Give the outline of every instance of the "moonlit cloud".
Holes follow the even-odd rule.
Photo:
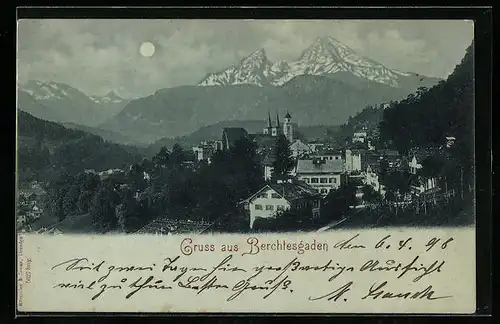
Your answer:
[[[332,36],[355,50],[358,54],[367,56],[391,68],[419,73],[425,75],[445,78],[460,61],[473,38],[473,23],[469,21],[381,20],[345,21],[309,20],[283,21],[275,20],[74,20],[67,19],[21,20],[18,25],[18,76],[20,83],[32,79],[50,80],[67,83],[89,94],[103,94],[111,90],[117,90],[126,95],[148,95],[162,88],[184,85],[195,84],[207,73],[217,71],[236,63],[248,54],[260,48],[265,48],[269,60],[294,60],[319,36]],[[152,57],[143,57],[139,51],[141,44],[148,41],[155,45],[156,51]]]

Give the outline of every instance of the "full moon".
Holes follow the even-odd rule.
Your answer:
[[[150,57],[154,55],[155,51],[155,45],[150,42],[145,42],[141,44],[140,49],[140,54],[145,57]]]

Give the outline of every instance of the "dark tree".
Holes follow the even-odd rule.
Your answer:
[[[384,185],[386,189],[386,199],[391,200],[396,200],[400,197],[404,197],[408,193],[410,192],[411,187],[415,182],[417,178],[416,176],[408,172],[404,171],[393,170],[387,174],[385,180]]]
[[[77,211],[82,214],[88,213],[91,201],[94,194],[94,192],[90,190],[85,190],[80,193],[77,203]]]
[[[284,135],[277,136],[274,148],[274,156],[275,158],[272,165],[273,168],[272,175],[273,178],[286,176],[293,169],[294,165],[294,161],[290,147],[290,143]]]
[[[375,203],[380,201],[381,200],[381,196],[380,193],[375,190],[372,186],[368,185],[364,185],[362,188],[363,196],[363,200],[368,203]]]
[[[61,221],[65,219],[66,215],[64,212],[63,203],[63,198],[62,194],[59,194],[56,198],[51,201],[52,211],[52,215],[55,216],[58,221]]]
[[[352,183],[348,182],[343,184],[336,190],[331,190],[325,199],[325,202],[322,206],[321,214],[321,218],[325,220],[333,220],[340,219],[347,216],[351,207],[356,205],[356,186]]]
[[[117,224],[119,229],[124,232],[132,232],[140,228],[144,224],[141,221],[139,213],[139,206],[131,190],[127,189],[122,193],[122,198],[120,204],[116,205],[115,211],[117,220]]]
[[[117,195],[109,185],[104,184],[99,187],[92,200],[90,207],[90,216],[92,217],[94,226],[98,231],[106,232],[115,228],[116,228],[117,222],[115,211],[115,207],[117,204]]]
[[[182,164],[183,162],[187,160],[187,155],[186,153],[181,146],[177,143],[173,146],[173,147],[168,159],[169,166],[175,168],[179,168]]]
[[[170,153],[166,147],[162,147],[158,153],[152,158],[152,161],[155,166],[166,167],[168,164]]]
[[[144,171],[143,167],[139,164],[132,164],[130,168],[128,175],[132,190],[135,192],[137,192],[141,191],[145,189],[147,185],[147,183],[144,176]]]
[[[445,162],[443,158],[439,156],[430,156],[422,161],[421,166],[422,164],[422,169],[420,169],[419,175],[420,175],[424,177],[428,177],[437,176],[441,174],[443,170]]]
[[[389,164],[387,160],[385,158],[380,161],[379,170],[379,175],[380,181],[381,183],[385,183],[389,170]]]
[[[67,216],[75,214],[77,211],[77,204],[80,194],[80,190],[78,184],[74,184],[69,187],[69,188],[63,198],[63,210],[65,215]]]

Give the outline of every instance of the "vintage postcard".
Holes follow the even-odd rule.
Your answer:
[[[466,20],[215,20],[119,19],[22,19],[18,21],[17,57],[17,307],[19,312],[288,313],[410,313],[443,314],[473,313],[476,308],[474,114],[474,22]]]

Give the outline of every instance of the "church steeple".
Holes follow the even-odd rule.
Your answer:
[[[290,143],[291,142],[293,141],[293,127],[291,123],[291,116],[288,110],[287,113],[286,112],[283,128],[283,133]]]
[[[268,127],[271,128],[272,127],[272,123],[269,109],[268,112]]]
[[[280,128],[280,124],[278,112],[276,114],[277,125],[276,125],[278,129]]]

